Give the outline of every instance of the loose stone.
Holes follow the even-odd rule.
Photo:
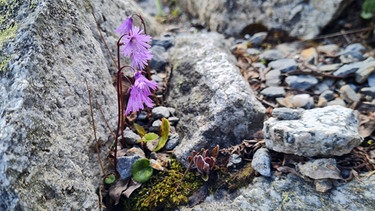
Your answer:
[[[291,88],[296,89],[305,90],[310,88],[317,84],[318,82],[317,78],[311,75],[303,75],[295,76],[297,75],[294,75],[286,77],[285,81]]]
[[[253,159],[251,163],[252,168],[257,171],[257,172],[263,176],[270,177],[271,175],[271,161],[268,149],[266,148],[259,148],[254,154]]]
[[[295,60],[293,59],[285,58],[287,59],[279,59],[275,61],[270,62],[268,66],[274,69],[278,69],[282,72],[280,73],[284,73],[292,71],[297,70],[297,64]]]
[[[279,87],[271,86],[266,88],[261,91],[261,94],[266,96],[269,97],[281,97],[285,96],[286,93],[284,87]]]

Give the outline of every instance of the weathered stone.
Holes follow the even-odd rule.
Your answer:
[[[165,147],[166,150],[173,150],[180,142],[180,138],[178,134],[179,133],[174,133],[170,135],[166,144]]]
[[[299,163],[297,166],[298,171],[303,175],[308,177],[312,179],[342,179],[340,172],[340,171],[336,166],[336,160],[332,158],[326,158],[322,159],[319,159],[311,160],[305,163]]]
[[[116,127],[116,94],[111,76],[108,70],[114,66],[100,36],[88,2],[92,5],[100,28],[104,31],[103,35],[111,49],[115,50],[113,41],[118,38],[114,31],[130,13],[143,14],[133,1],[84,1],[58,0],[54,1],[41,0],[37,1],[5,1],[12,5],[12,14],[3,21],[11,23],[18,27],[14,39],[1,46],[0,52],[9,55],[10,59],[6,70],[0,73],[0,144],[0,210],[99,210],[97,189],[102,181],[101,172],[94,147],[95,142],[91,124],[90,109],[86,81],[91,91],[97,136],[103,149],[108,148],[112,141],[107,141],[111,135],[106,126],[95,102],[99,103],[112,128]],[[148,18],[144,16],[147,26],[151,26]],[[103,150],[102,159],[106,156],[107,150]],[[150,32],[155,32],[155,28],[148,28]],[[2,12],[0,18],[4,18]]]
[[[288,174],[279,176],[272,175],[272,177],[255,177],[247,186],[240,189],[234,193],[230,193],[226,191],[219,191],[212,195],[208,196],[204,202],[191,208],[181,207],[180,211],[197,210],[229,210],[233,211],[238,210],[317,210],[317,208],[320,210],[373,210],[375,202],[374,196],[375,194],[375,176],[368,177],[361,175],[361,182],[355,179],[348,182],[341,182],[337,181],[333,183],[333,188],[325,194],[316,191],[314,185],[293,174]]]
[[[259,57],[261,59],[267,60],[268,61],[272,61],[280,59],[283,59],[285,57],[284,53],[278,50],[272,49],[271,50],[267,50],[260,54]]]
[[[175,69],[170,80],[170,92],[166,99],[172,107],[176,108],[177,115],[180,119],[177,129],[182,139],[180,144],[175,149],[174,151],[178,159],[187,159],[187,156],[194,150],[199,150],[203,147],[208,148],[213,148],[218,144],[221,148],[240,143],[245,137],[249,137],[260,128],[264,117],[265,108],[256,99],[247,81],[243,78],[238,69],[235,65],[234,58],[226,49],[230,48],[223,42],[224,37],[216,33],[203,33],[197,34],[180,35],[176,37],[175,45],[171,50],[171,63],[174,65]]]
[[[167,118],[170,116],[170,111],[168,107],[160,106],[156,107],[155,106],[152,110],[152,114],[155,119],[164,118],[162,117]]]
[[[240,164],[242,161],[242,159],[240,155],[235,153],[233,154],[231,154],[229,158],[229,160],[227,166],[228,167],[232,167],[232,166],[236,167],[236,165]]]
[[[132,172],[131,171],[133,164],[139,159],[143,157],[140,155],[130,155],[132,156],[128,156],[118,157],[117,162],[117,172],[119,173],[122,180],[125,180],[131,177],[132,176]]]
[[[368,78],[375,70],[375,59],[371,57],[369,57],[369,58],[363,61],[349,64],[343,66],[333,73],[334,76],[338,76],[345,77],[350,75],[351,74],[355,73],[355,79],[357,83],[361,83],[365,82]]]
[[[254,154],[253,159],[251,163],[252,168],[257,171],[257,172],[263,176],[270,177],[271,175],[271,160],[268,149],[266,148],[259,148]]]
[[[270,86],[275,87],[279,86],[280,82],[280,79],[281,71],[277,69],[273,70],[272,70],[267,73],[265,77],[266,79],[266,85],[272,87]],[[285,92],[285,90],[283,91]],[[283,94],[285,95],[285,93]]]
[[[286,77],[285,81],[290,87],[294,89],[298,89],[305,90],[310,88],[317,84],[318,82],[317,78],[311,75],[293,75]]]
[[[291,101],[290,99],[293,108],[303,108],[310,109],[314,107],[314,101],[312,97],[308,94],[299,94],[291,97]]]
[[[261,94],[266,96],[269,97],[284,97],[286,93],[284,87],[279,87],[271,86],[266,88],[261,91]]]
[[[333,19],[336,18],[345,7],[353,1],[349,0],[346,1],[342,0],[324,1],[320,0],[306,1],[297,0],[289,1],[279,1],[275,0],[267,1],[248,0],[230,1],[220,1],[212,0],[200,1],[180,0],[178,3],[181,9],[190,15],[198,18],[201,25],[207,26],[210,30],[222,32],[229,35],[239,35],[242,31],[246,32],[246,27],[252,24],[262,24],[270,29],[274,28],[287,31],[291,35],[307,39],[312,38],[319,34],[320,30]]]
[[[275,108],[274,110],[273,108],[272,114],[274,117],[280,120],[295,120],[300,119],[302,114],[303,110],[299,109],[281,108]]]
[[[358,132],[358,120],[354,114],[353,110],[339,106],[328,106],[324,108],[318,108],[304,111],[300,119],[296,120],[278,120],[275,118],[268,119],[264,124],[264,132],[267,148],[280,152],[308,157],[319,156],[338,156],[349,153],[352,149],[360,144],[362,140]]]
[[[284,73],[292,71],[297,70],[297,64],[295,60],[293,59],[285,58],[287,59],[281,59],[273,61],[268,64],[268,66],[274,69],[279,69],[281,73]]]
[[[341,98],[345,100],[345,101],[349,103],[354,102],[358,102],[360,99],[359,95],[356,93],[350,85],[345,85],[340,88],[340,93]]]
[[[132,145],[135,145],[140,139],[141,141],[141,137],[128,128],[127,127],[124,131],[124,139],[125,143]]]
[[[327,45],[321,45],[317,47],[317,50],[318,52],[326,54],[328,56],[336,56],[336,54],[340,51],[340,47],[338,45],[334,44],[329,44]]]

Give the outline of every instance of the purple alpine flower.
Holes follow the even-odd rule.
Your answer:
[[[143,30],[136,26],[134,26],[130,31],[128,35],[125,35],[122,39],[123,45],[121,50],[124,55],[132,59],[132,65],[135,69],[139,69],[142,70],[147,63],[147,60],[150,60],[153,56],[149,50],[147,49],[151,46],[147,43],[151,41],[151,36],[144,34],[143,35]]]
[[[149,80],[142,75],[140,71],[137,71],[134,76],[135,80],[134,84],[130,89],[130,95],[127,106],[126,111],[126,115],[133,111],[137,111],[141,109],[144,109],[144,104],[148,107],[152,108],[153,106],[152,100],[148,96],[152,94],[150,89],[155,90],[157,87],[157,83],[151,80]]]
[[[116,33],[121,34],[119,35],[129,34],[130,30],[131,32],[133,20],[131,16],[130,16],[116,29]]]

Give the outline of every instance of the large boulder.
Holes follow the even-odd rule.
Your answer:
[[[170,50],[171,62],[174,66],[169,84],[169,88],[170,92],[167,98],[168,103],[176,109],[177,114],[180,119],[177,129],[183,139],[174,151],[177,157],[181,160],[186,159],[189,154],[194,150],[200,150],[200,148],[214,148],[217,144],[221,147],[226,147],[240,143],[244,139],[249,138],[256,132],[262,128],[265,110],[263,106],[256,98],[248,83],[241,74],[239,70],[235,65],[235,58],[231,54],[223,36],[217,33],[204,33],[200,34],[186,34],[178,35],[175,40],[175,46]]]
[[[289,32],[289,35],[307,39],[314,37],[319,34],[320,30],[338,16],[344,8],[352,2],[352,0],[333,0],[329,1],[319,0],[313,0],[309,1],[299,0],[282,1],[278,0],[261,1],[255,0],[240,0],[236,1],[216,0],[193,1],[187,0],[179,0],[178,2],[183,11],[198,19],[199,23],[207,27],[211,30],[221,32],[230,35],[238,35],[246,27],[252,24],[262,24],[268,28],[280,29]]]
[[[117,112],[115,91],[107,62],[108,51],[100,46],[102,42],[90,8],[91,3],[105,39],[115,40],[115,28],[131,13],[142,11],[131,1],[85,1],[41,0],[39,1],[1,1],[1,49],[0,96],[0,210],[99,210],[99,198],[96,192],[101,182],[101,172],[95,150],[94,134],[91,126],[90,109],[85,80],[91,90],[96,123],[97,136],[102,146],[102,158],[108,152],[110,131],[106,127],[96,102],[100,104],[104,114],[114,130]],[[108,64],[112,65],[112,60]]]

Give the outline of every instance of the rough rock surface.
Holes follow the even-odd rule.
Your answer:
[[[248,185],[231,194],[225,191],[220,191],[214,195],[207,197],[204,202],[191,208],[181,207],[181,211],[193,210],[197,211],[204,210],[246,211],[249,210],[372,210],[375,203],[375,187],[375,176],[369,177],[361,177],[362,182],[355,180],[346,183],[337,181],[333,183],[333,189],[328,192],[323,194],[316,191],[313,182],[309,183],[294,174],[277,176],[273,175],[271,178],[263,177],[257,177]]]
[[[186,159],[192,150],[199,150],[203,147],[208,148],[212,148],[219,144],[221,148],[240,143],[243,139],[251,137],[255,132],[261,129],[265,110],[261,103],[257,101],[247,81],[243,78],[238,69],[234,64],[234,58],[228,51],[229,47],[223,42],[224,37],[216,33],[204,33],[200,34],[189,34],[176,36],[175,45],[170,53],[171,57],[171,63],[175,66],[170,81],[170,92],[167,99],[171,107],[176,108],[177,115],[180,119],[177,130],[181,135],[182,141],[176,148],[174,152],[179,159]]]
[[[266,147],[275,151],[309,157],[318,156],[339,156],[349,153],[352,149],[360,144],[362,140],[358,132],[358,121],[352,109],[345,108],[340,106],[326,106],[328,107],[306,110],[301,114],[301,118],[296,120],[279,120],[273,117],[264,122],[264,132],[266,143]]]
[[[106,63],[109,57],[106,50],[101,48],[101,41],[88,1],[40,0],[42,1],[8,1],[12,6],[11,17],[18,28],[14,38],[3,45],[1,52],[10,57],[5,73],[0,71],[0,210],[99,210],[96,190],[101,181],[101,173],[94,147],[94,137],[91,126],[89,102],[85,79],[90,87],[94,104],[99,103],[112,128],[115,128],[116,102],[116,95]],[[101,28],[106,39],[113,40],[115,29],[131,11],[141,12],[133,1],[90,1],[93,6]],[[103,147],[103,155],[107,153],[109,132],[96,105],[94,107],[97,135]]]
[[[318,0],[305,1],[301,0],[285,1],[274,0],[268,1],[249,0],[229,1],[221,1],[213,0],[199,1],[181,0],[177,2],[183,10],[192,16],[198,18],[199,23],[214,31],[222,32],[229,35],[237,35],[248,26],[252,24],[262,24],[269,28],[281,29],[290,33],[290,35],[302,38],[312,38],[319,34],[320,30],[340,14],[343,9],[353,1],[349,0],[334,0],[330,1]]]

